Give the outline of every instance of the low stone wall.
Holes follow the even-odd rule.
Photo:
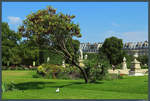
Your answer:
[[[114,72],[111,68],[110,70],[109,68],[108,73],[114,74],[118,74],[119,70],[120,72],[120,74],[129,74],[129,70],[131,69],[124,70],[120,69],[115,69]],[[145,74],[147,71],[148,73],[148,69],[142,69],[138,70],[138,71]]]

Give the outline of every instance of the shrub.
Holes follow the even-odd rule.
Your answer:
[[[117,65],[116,64],[115,69],[121,69],[122,67],[122,63],[121,63]]]
[[[86,60],[85,62],[85,66],[86,66],[85,70],[87,74],[89,79],[90,79],[90,82],[96,82],[98,80],[102,80],[106,75],[108,71],[107,72],[108,68],[109,67],[110,67],[109,63],[106,61],[100,61],[95,59],[97,58],[90,60]]]
[[[141,65],[141,68],[144,69],[148,69],[148,66],[146,65]]]
[[[39,66],[38,65],[37,72],[38,74],[45,78],[50,78],[65,79],[77,79],[81,77],[80,74],[80,70],[78,69],[74,66],[72,66],[68,64],[66,64],[66,67],[58,66],[60,65],[48,64],[43,64]]]
[[[52,78],[56,78],[56,76],[61,70],[62,66],[60,66],[52,64],[43,64],[39,66],[38,65],[37,71],[38,73],[45,77],[49,78],[50,76],[51,74],[52,76]]]

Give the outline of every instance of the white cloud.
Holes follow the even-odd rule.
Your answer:
[[[17,23],[17,25],[21,23],[21,21],[20,17],[9,16],[7,17],[9,21],[9,25],[10,24],[16,25]]]

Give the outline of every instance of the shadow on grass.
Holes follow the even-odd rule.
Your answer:
[[[81,84],[87,85],[83,82],[71,82],[68,84],[64,84],[56,86],[52,86],[55,85],[56,82],[27,82],[23,83],[15,84],[15,88],[21,90],[36,89],[42,89],[47,87],[56,88],[62,88],[67,87],[73,85],[83,85]],[[101,84],[104,82],[96,82],[94,83],[88,83],[91,84]]]
[[[56,82],[27,82],[23,83],[15,84],[15,88],[21,90],[34,89],[41,89],[45,88],[47,84],[52,84]]]
[[[84,82],[69,82],[71,83],[60,86],[52,86],[52,88],[62,88],[67,87],[73,85],[83,85],[81,84],[86,85]],[[87,83],[90,84],[103,84],[103,82],[95,82],[93,83]]]

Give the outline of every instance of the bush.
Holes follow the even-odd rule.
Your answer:
[[[43,64],[39,66],[38,65],[37,72],[38,73],[44,77],[49,78],[50,76],[51,74],[52,76],[52,78],[56,78],[56,76],[61,70],[62,66],[60,66],[52,64]]]
[[[75,67],[76,66],[71,66],[68,64],[66,64],[66,67],[58,66],[60,65],[48,64],[43,64],[39,66],[38,65],[37,72],[38,74],[45,78],[51,78],[55,79],[53,78],[62,79],[77,79],[81,77],[80,74],[80,70]]]
[[[148,64],[148,55],[144,55],[140,56],[136,59],[141,62],[142,65],[147,64]]]
[[[141,69],[148,69],[148,66],[144,65],[141,65]]]
[[[122,67],[122,63],[117,65],[116,64],[115,69],[121,69]]]
[[[96,58],[91,60],[86,60],[85,62],[85,66],[86,66],[85,70],[89,79],[90,79],[90,82],[96,82],[97,80],[101,80],[105,77],[108,72],[107,70],[109,69],[107,68],[111,66],[109,65],[108,61],[104,61],[100,60],[102,61],[96,60]]]

